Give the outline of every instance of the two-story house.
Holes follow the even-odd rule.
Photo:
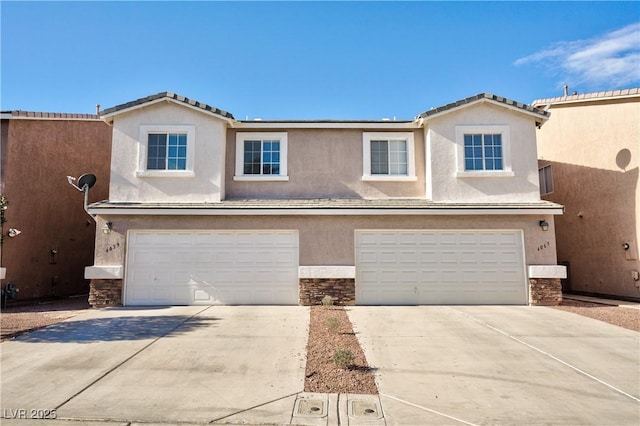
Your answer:
[[[555,304],[561,300],[560,282],[565,268],[557,266],[553,216],[563,213],[560,205],[540,199],[535,132],[548,118],[548,113],[502,97],[483,93],[421,114],[411,121],[348,121],[326,120],[242,121],[214,107],[166,91],[101,111],[102,118],[114,128],[109,200],[92,204],[89,209],[98,221],[95,263],[84,272],[91,281],[90,302],[94,305],[235,304],[315,304],[328,294],[338,303],[371,305],[424,304]]]

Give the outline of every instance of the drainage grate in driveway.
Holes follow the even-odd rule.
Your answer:
[[[291,424],[298,424],[323,426],[337,424],[348,426],[362,425],[373,426],[384,426],[385,422],[383,410],[379,395],[357,394],[338,394],[308,393],[304,392],[296,395]]]
[[[380,407],[378,402],[370,400],[353,399],[349,400],[348,409],[348,414],[350,417],[361,418],[378,419],[382,418]]]
[[[293,415],[295,416],[310,417],[323,417],[327,416],[328,408],[328,402],[327,395],[319,394],[299,394],[296,398]]]

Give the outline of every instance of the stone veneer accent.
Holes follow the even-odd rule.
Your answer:
[[[562,291],[561,280],[558,278],[529,278],[530,288],[530,305],[551,306],[558,306],[562,301]]]
[[[327,295],[332,297],[334,305],[355,305],[355,279],[351,278],[301,278],[299,281],[299,303],[304,306],[317,305],[321,304],[322,299]]]
[[[122,301],[123,279],[92,279],[90,282],[89,304],[93,307],[122,306]]]
[[[355,280],[351,278],[300,278],[299,283],[299,303],[304,306],[319,305],[325,296],[331,296],[335,305],[355,305]],[[89,304],[93,307],[122,306],[123,279],[92,279],[90,285]],[[530,278],[530,305],[555,306],[562,302],[562,293],[561,280],[557,278]]]

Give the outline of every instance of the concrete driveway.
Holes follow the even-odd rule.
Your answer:
[[[34,414],[44,418],[53,409],[58,420],[49,422],[54,426],[79,425],[123,425],[227,423],[341,425],[507,424],[636,425],[640,423],[640,334],[566,312],[539,307],[351,307],[347,310],[370,364],[375,368],[381,397],[365,401],[362,396],[303,394],[309,311],[306,307],[241,306],[237,307],[176,307],[137,309],[129,308],[89,311],[69,320],[0,344],[2,425],[30,425]],[[364,410],[364,402],[376,404],[384,418],[371,419],[348,414],[356,405]],[[299,415],[315,402],[324,400],[321,414]]]
[[[500,424],[639,425],[640,418],[640,334],[584,317],[544,307],[420,307],[349,307],[349,315],[370,365],[376,368],[381,401],[387,424]]]
[[[158,422],[259,421],[288,424],[296,395],[304,388],[305,354],[309,316],[308,308],[248,306],[238,307],[180,307],[137,309],[124,308],[93,311],[1,344],[2,423],[26,424],[20,419],[36,416],[46,417],[48,410],[55,410],[56,424],[62,419],[91,420]]]

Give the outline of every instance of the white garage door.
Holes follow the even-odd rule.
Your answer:
[[[522,231],[429,231],[419,230],[377,231],[356,231],[356,303],[362,305],[447,304],[528,304],[528,295],[525,274]]]
[[[298,304],[298,231],[154,231],[129,231],[125,286],[125,305],[154,305],[177,304],[181,305],[242,304]]]

